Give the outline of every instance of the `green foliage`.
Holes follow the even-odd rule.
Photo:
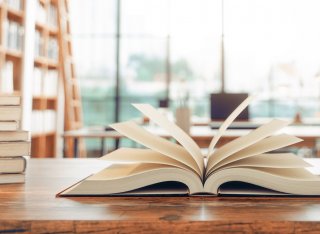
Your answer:
[[[134,54],[129,57],[128,66],[132,68],[136,73],[137,74],[137,78],[142,81],[152,81],[154,77],[154,75],[158,74],[162,74],[165,73],[165,61],[162,59],[157,57],[153,57],[151,58],[146,56],[142,54]]]
[[[165,74],[166,70],[165,59],[158,57],[153,57],[147,56],[143,54],[134,54],[129,57],[128,66],[132,68],[136,73],[138,80],[143,81],[153,81],[155,76],[161,74]],[[180,80],[191,80],[195,79],[195,75],[187,61],[183,59],[179,59],[181,60],[176,61],[171,64],[171,74],[172,78],[177,78]]]
[[[195,79],[195,77],[194,73],[190,67],[187,61],[183,59],[182,59],[173,63],[172,68],[171,66],[173,76],[178,77],[183,80],[191,80]]]

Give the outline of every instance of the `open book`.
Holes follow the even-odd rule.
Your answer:
[[[146,104],[134,104],[136,108],[151,120],[167,131],[177,143],[171,141],[152,134],[134,121],[129,121],[110,125],[118,132],[148,148],[121,148],[100,158],[114,163],[111,166],[83,180],[60,193],[61,196],[84,195],[136,195],[187,194],[191,195],[204,194],[211,195],[226,194],[269,194],[320,195],[320,177],[312,174],[305,168],[311,166],[307,162],[291,153],[279,153],[275,150],[300,142],[299,138],[285,134],[280,134],[279,130],[287,126],[288,122],[280,120],[273,120],[243,136],[236,139],[216,149],[217,143],[234,120],[249,103],[252,98],[249,97],[233,111],[231,115],[224,121],[208,147],[208,154],[203,156],[200,149],[191,137],[151,106]],[[231,182],[240,182],[247,186],[238,186]],[[177,182],[175,187],[164,182]]]

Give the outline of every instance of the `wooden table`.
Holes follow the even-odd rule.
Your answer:
[[[74,139],[74,147],[75,157],[77,157],[79,152],[78,147],[78,143],[79,139],[88,138],[97,138],[101,140],[101,144],[100,155],[105,155],[104,139],[119,139],[125,137],[117,132],[112,130],[106,131],[102,128],[94,128],[85,128],[77,130],[68,131],[63,134],[64,139]],[[296,144],[297,147],[307,147],[313,150],[313,154],[320,156],[320,146],[319,142],[320,136],[320,125],[316,126],[311,126],[298,125],[294,126],[288,126],[281,131],[301,138],[305,141]],[[208,126],[192,126],[190,132],[191,136],[201,148],[207,148],[209,145],[211,140],[217,133],[217,129],[212,129]],[[223,135],[219,142],[218,146],[224,144],[241,136],[248,134],[252,130],[246,129],[230,129]],[[147,126],[146,128],[153,133],[162,137],[170,138],[167,132],[155,126]]]
[[[276,233],[320,233],[320,198],[312,197],[279,198],[271,197],[140,197],[92,197],[56,198],[55,194],[77,181],[105,167],[108,163],[93,159],[30,159],[28,163],[25,184],[0,185],[0,233],[104,233],[108,232],[115,233],[143,233],[147,232],[162,233],[204,233],[208,232],[259,233],[271,232]],[[319,159],[314,159],[316,163],[320,164]]]

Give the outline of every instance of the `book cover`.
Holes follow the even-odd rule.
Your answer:
[[[25,181],[25,175],[22,173],[17,173],[15,174],[0,174],[0,184],[4,184],[19,183],[24,183]]]
[[[19,121],[21,118],[21,106],[0,106],[0,121]]]
[[[17,121],[0,121],[0,131],[15,131],[19,129],[19,122]]]
[[[26,167],[26,160],[25,158],[21,156],[22,157],[1,157],[0,160],[0,174],[15,173],[22,173],[25,171]]]
[[[21,101],[21,100],[20,96],[14,95],[0,95],[0,106],[19,106]]]
[[[10,157],[25,156],[29,156],[30,154],[30,150],[31,146],[30,142],[26,141],[8,141],[4,142],[0,142],[0,158],[3,157]]]
[[[14,142],[29,141],[29,132],[27,131],[19,130],[17,131],[0,131],[0,142]],[[0,125],[1,127],[1,122]]]

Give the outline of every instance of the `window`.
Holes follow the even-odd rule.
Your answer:
[[[250,113],[252,117],[262,117],[275,116],[292,118],[298,110],[305,117],[314,117],[319,110],[320,84],[320,27],[318,27],[320,2],[315,0],[161,0],[73,0],[71,5],[74,51],[77,71],[81,84],[86,125],[106,125],[115,121],[128,120],[140,114],[129,103],[146,102],[157,106],[160,99],[170,99],[170,107],[174,110],[181,97],[188,97],[194,115],[209,117],[209,93],[220,92],[223,87],[226,92],[247,92],[258,95],[257,101],[251,106]]]
[[[116,26],[115,21],[116,8],[115,1],[111,0],[95,0],[91,1],[85,0],[78,0],[76,1],[71,1],[71,6],[73,45],[76,68],[77,75],[80,82],[84,112],[85,124],[90,125],[104,125],[113,121],[114,119],[112,112],[110,110],[114,109],[115,81],[114,77],[115,71],[115,51],[114,49],[116,44],[115,31]]]
[[[268,116],[293,117],[298,110],[305,117],[313,117],[319,110],[319,97],[320,85],[318,76],[320,67],[320,29],[318,25],[320,21],[320,16],[317,11],[320,6],[320,2],[316,0],[305,1],[301,0],[266,0],[262,1],[248,0],[224,0],[224,23],[225,45],[225,71],[226,91],[231,92],[245,91],[259,94],[260,99],[252,110],[254,116],[264,117]]]

